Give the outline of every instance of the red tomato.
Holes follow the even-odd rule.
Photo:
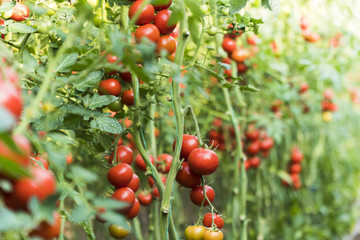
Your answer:
[[[246,139],[250,141],[254,141],[258,139],[260,136],[260,131],[253,126],[254,125],[249,125],[248,131],[245,133]]]
[[[121,80],[126,81],[124,82],[132,83],[132,77],[130,72],[120,72],[119,75],[120,73]]]
[[[192,202],[196,205],[201,206],[202,202],[205,198],[204,192],[203,190],[203,186],[200,186],[193,188],[190,193],[190,198]],[[205,189],[206,195],[210,202],[212,203],[215,198],[215,192],[210,186],[204,185]],[[206,199],[204,202],[204,206],[210,205],[209,204],[209,203]]]
[[[156,166],[159,171],[163,173],[168,173],[170,171],[171,165],[173,158],[171,155],[167,154],[163,154],[159,156],[158,157],[157,159],[158,161],[156,165]]]
[[[239,74],[243,74],[246,73],[247,69],[247,65],[244,63],[238,63],[237,65],[237,69]]]
[[[188,158],[189,168],[190,166],[191,171],[197,174],[202,175],[207,175],[211,174],[217,170],[219,164],[219,160],[217,154],[213,151],[209,149],[207,149],[197,148],[191,152]]]
[[[300,164],[299,163],[295,163],[291,165],[289,171],[290,169],[290,173],[295,174],[299,174],[301,172],[302,168]]]
[[[332,89],[331,88],[327,88],[324,92],[323,94],[325,99],[331,100],[334,96],[334,93]]]
[[[191,152],[195,149],[197,149],[199,144],[197,136],[184,134],[183,137],[182,145],[181,147],[180,158],[183,159],[187,160]],[[175,150],[176,139],[173,144],[173,150]]]
[[[0,106],[9,111],[9,113],[13,115],[16,120],[20,117],[22,111],[23,105],[22,101],[21,94],[18,88],[8,81],[2,81],[0,78]]]
[[[260,149],[260,141],[256,140],[257,141],[254,141],[251,143],[249,145],[246,150],[247,150],[247,153],[251,154],[249,155],[254,155],[258,153]]]
[[[109,95],[120,96],[121,92],[121,85],[118,80],[111,78],[109,79],[107,79],[100,82],[98,89],[100,95]]]
[[[151,187],[153,187],[155,183],[153,178],[150,176],[148,178],[148,182]],[[161,176],[161,180],[165,186],[167,179],[165,176]]]
[[[295,163],[300,163],[303,159],[303,155],[301,151],[296,147],[294,147],[293,149],[292,147],[291,156],[291,161]]]
[[[114,186],[118,188],[127,186],[131,181],[133,177],[133,171],[132,169],[129,165],[124,163],[120,163],[120,164],[113,167],[108,171],[107,176],[108,181]]]
[[[66,162],[67,164],[71,164],[73,161],[73,157],[71,153],[67,155],[66,158]]]
[[[47,170],[49,170],[49,164],[47,160],[43,157],[39,155],[35,157],[33,157],[35,160],[32,159],[33,164],[36,166],[40,166],[41,165],[37,162],[41,162],[42,166]]]
[[[259,157],[257,156],[253,157],[252,157],[248,159],[248,161],[251,167],[256,168],[260,165],[261,161]]]
[[[257,44],[260,40],[260,38],[258,36],[254,35],[250,36],[248,36],[247,39],[247,43],[250,45],[257,45]]]
[[[222,46],[223,48],[226,52],[230,54],[236,50],[236,44],[235,40],[232,39],[228,37],[226,37],[223,39]]]
[[[184,187],[189,188],[193,188],[199,185],[201,181],[201,176],[192,172],[190,169],[188,162],[183,162],[181,168],[178,172],[176,176],[176,181],[181,185]]]
[[[176,27],[172,33],[169,34],[176,39],[178,37],[179,33],[179,28],[177,25]]]
[[[5,21],[2,19],[0,19],[0,27],[5,26]],[[5,37],[4,33],[3,35],[2,33],[1,38],[4,39]]]
[[[30,160],[28,156],[30,155],[31,151],[31,147],[30,143],[25,136],[21,135],[15,135],[12,137],[15,143],[21,151],[24,154],[20,154],[15,152],[8,147],[6,143],[2,142],[2,140],[0,140],[0,156],[4,157],[17,163],[23,166],[27,166],[29,164]]]
[[[138,170],[146,171],[147,168],[145,163],[141,155],[139,154],[138,154],[135,160],[135,162],[136,166],[140,169]],[[155,165],[155,161],[153,156],[149,156],[149,158],[152,164]]]
[[[271,149],[274,145],[274,141],[271,137],[268,137],[264,138],[261,142],[261,143],[260,147],[262,151],[266,151]]]
[[[206,213],[208,214],[205,214],[203,220],[203,224],[204,226],[209,228],[212,227],[212,219],[214,219],[214,223],[217,228],[222,229],[224,225],[224,221],[219,215],[210,213]]]
[[[135,195],[133,191],[128,187],[123,187],[118,189],[113,193],[112,198],[115,200],[127,203],[128,205],[129,206],[120,209],[118,210],[122,213],[126,213],[129,212],[135,203]]]
[[[140,204],[138,200],[139,199],[135,199],[135,202],[133,206],[130,210],[130,211],[126,213],[126,217],[129,219],[133,219],[134,218],[139,214],[140,208]]]
[[[133,161],[133,152],[130,147],[123,145],[121,145],[117,147],[117,150],[116,155],[117,155],[115,164],[121,163],[125,163],[131,165]],[[110,164],[113,163],[114,157],[114,151],[110,156],[108,160],[108,161]]]
[[[134,104],[134,94],[132,90],[125,90],[122,94],[121,98],[123,103],[128,106],[133,106]]]
[[[222,231],[218,230],[220,231],[214,231],[207,229],[206,229],[204,233],[203,240],[223,240],[223,235]]]
[[[135,32],[135,38],[136,42],[140,43],[141,42],[143,38],[147,38],[149,40],[153,42],[157,42],[158,41],[160,37],[160,33],[158,28],[153,24],[147,24],[137,28]]]
[[[23,177],[16,181],[13,187],[13,196],[17,203],[20,208],[26,209],[29,200],[33,197],[37,197],[39,201],[43,201],[49,196],[53,194],[56,190],[55,179],[52,173],[42,168],[33,166],[30,170],[32,177]]]
[[[306,16],[302,16],[300,19],[300,26],[302,30],[306,30],[310,24],[308,18]]]
[[[168,53],[166,54],[171,54],[175,52],[176,50],[176,41],[172,36],[168,35],[165,35],[159,38],[157,45],[157,51],[161,53],[161,51],[165,51]]]
[[[155,187],[152,192],[152,196],[155,198],[160,198],[160,194],[158,189],[159,188]]]
[[[156,11],[157,11],[169,8],[172,3],[172,0],[167,0],[167,3],[162,3],[165,1],[161,0],[154,0],[152,4],[154,7]]]
[[[45,221],[41,222],[39,226],[33,230],[30,234],[31,237],[40,237],[44,239],[51,239],[56,238],[58,237],[60,233],[61,223],[61,217],[59,213],[58,212],[54,212],[53,215],[53,221],[50,223]]]
[[[176,24],[170,25],[168,23],[172,13],[170,10],[166,9],[157,13],[156,17],[155,18],[154,23],[158,28],[161,34],[165,35],[170,33],[173,32],[176,27]]]
[[[141,205],[145,206],[149,206],[152,202],[152,196],[149,192],[148,194],[140,193],[138,196],[138,201],[139,201]]]
[[[233,51],[231,55],[232,60],[236,61],[238,63],[244,62],[247,58],[249,55],[248,51],[245,49],[237,49]]]
[[[109,54],[106,55],[106,60],[107,58],[108,63],[115,63],[119,61],[119,58],[115,55],[113,55],[109,53]]]
[[[138,176],[134,173],[132,178],[130,182],[127,187],[131,188],[134,192],[134,193],[139,189],[140,185],[140,180]]]
[[[302,82],[300,85],[299,93],[302,94],[308,91],[309,87],[309,86],[306,82]]]
[[[21,3],[16,3],[15,7],[12,10],[12,14],[11,19],[17,21],[22,21],[26,20],[29,16],[30,14],[30,10],[25,4]]]
[[[144,3],[144,0],[137,0],[130,6],[129,11],[129,18],[132,19],[138,11],[142,10],[141,11],[141,12],[137,19],[136,18],[135,24],[140,25],[144,25],[150,23],[154,20],[155,14],[155,10],[153,6],[154,5],[148,4],[144,5],[143,3]],[[143,8],[142,5],[143,5],[145,6]]]

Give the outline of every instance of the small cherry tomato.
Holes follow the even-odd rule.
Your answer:
[[[16,119],[20,118],[23,106],[20,90],[12,83],[8,81],[4,81],[0,78],[0,106],[1,106],[6,109],[9,113],[13,115],[15,119]]]
[[[214,223],[217,228],[222,229],[224,225],[224,221],[219,215],[210,213],[208,213],[204,215],[203,220],[203,224],[204,226],[209,228],[212,227],[212,221],[214,218]]]
[[[300,164],[298,163],[294,163],[293,165],[292,163],[289,170],[291,174],[299,174],[301,172],[302,168]]]
[[[182,146],[181,147],[180,158],[183,159],[187,160],[190,154],[194,149],[198,148],[199,143],[197,137],[193,135],[189,135],[185,134],[183,136]],[[176,139],[173,144],[173,150],[175,150]]]
[[[134,173],[132,178],[130,182],[127,186],[127,187],[131,188],[134,192],[134,193],[139,189],[140,185],[140,180],[138,176]]]
[[[176,41],[172,36],[168,35],[163,35],[165,36],[160,37],[157,44],[157,50],[160,54],[162,50],[163,51],[166,51],[167,54],[171,54],[175,52],[176,50]]]
[[[234,52],[236,49],[236,44],[235,40],[232,39],[228,37],[225,37],[222,43],[222,46],[225,51],[230,54]]]
[[[165,2],[164,4],[164,0],[153,0],[152,4],[157,12],[158,11],[165,9],[168,9],[172,3],[172,0],[167,0],[166,4]]]
[[[260,147],[262,151],[266,151],[271,149],[274,145],[274,141],[271,137],[268,137],[264,138],[261,142]]]
[[[218,230],[220,231],[212,231],[208,229],[206,229],[204,233],[203,240],[223,240],[223,235],[222,231]]]
[[[123,108],[123,104],[119,99],[117,100],[116,100],[108,105],[108,107],[111,111],[118,112],[122,110]]]
[[[259,157],[258,156],[255,156],[250,158],[249,157],[248,161],[250,165],[252,168],[256,168],[260,165],[261,161]]]
[[[141,12],[137,19],[136,18],[135,24],[140,25],[144,25],[150,23],[154,20],[155,14],[155,10],[152,4],[144,4],[144,0],[137,0],[130,6],[129,11],[129,18],[132,19],[138,12],[141,8]]]
[[[122,94],[121,98],[123,103],[128,106],[133,106],[134,104],[134,94],[132,90],[125,90]]]
[[[185,231],[184,236],[185,234],[185,240],[203,240],[203,238],[206,228],[202,226],[190,226],[186,228]]]
[[[133,161],[133,152],[130,147],[123,145],[121,145],[117,147],[117,151],[116,155],[117,155],[115,164],[121,163],[125,163],[131,165]],[[114,160],[114,151],[109,157],[108,161],[110,165]]]
[[[120,164],[113,167],[108,171],[107,176],[108,181],[115,187],[118,188],[127,186],[131,181],[133,177],[133,171],[131,167],[127,164],[123,163],[120,163]]]
[[[171,155],[167,154],[163,154],[159,156],[158,155],[156,166],[159,171],[163,173],[168,173],[170,171],[171,165],[173,158]]]
[[[205,198],[204,192],[203,190],[203,186],[200,186],[193,188],[190,193],[190,198],[192,202],[196,205],[201,206],[202,202]],[[215,198],[215,191],[209,186],[206,185],[204,186],[206,195],[210,202],[212,203]],[[209,204],[209,203],[206,199],[204,202],[204,206],[210,205]]]
[[[135,194],[132,189],[131,189],[128,187],[124,187],[116,189],[112,196],[113,199],[118,201],[127,203],[129,205],[120,209],[119,208],[119,212],[124,213],[128,213],[135,203]]]
[[[246,150],[248,154],[249,153],[251,155],[253,155],[257,154],[260,150],[260,141],[256,140],[257,141],[252,141],[254,142],[250,143]]]
[[[149,40],[153,42],[157,42],[158,41],[160,37],[160,33],[158,28],[153,24],[147,24],[137,28],[135,32],[135,38],[136,42],[140,43],[141,42],[143,38],[147,38]]]
[[[139,199],[135,199],[135,202],[133,206],[130,210],[130,211],[126,213],[126,217],[129,219],[133,219],[134,218],[139,214],[140,208],[140,204],[138,200]]]
[[[135,165],[140,169],[138,170],[146,171],[147,168],[145,163],[141,155],[139,154],[138,154],[135,160]],[[149,158],[152,164],[155,165],[155,161],[154,157],[150,156],[149,157]]]
[[[213,151],[209,149],[207,149],[197,148],[192,151],[189,156],[188,159],[189,166],[191,171],[197,174],[202,175],[207,175],[211,174],[217,170],[219,164],[219,160],[217,154]]]
[[[155,18],[154,23],[158,28],[161,34],[165,35],[170,33],[173,32],[176,27],[176,24],[170,25],[169,24],[169,20],[171,16],[172,12],[170,10],[166,9],[157,13],[156,17]]]
[[[138,195],[138,199],[141,205],[145,206],[149,206],[152,202],[152,195],[150,193],[146,194],[145,193],[141,193]]]
[[[208,29],[207,33],[211,36],[215,36],[217,33],[217,28],[214,26],[213,26],[209,29]]]
[[[291,153],[291,161],[295,163],[300,163],[303,159],[303,155],[301,151],[297,147],[293,147]]]
[[[49,170],[49,164],[47,160],[43,157],[41,155],[37,155],[39,156],[33,157],[35,159],[33,160],[32,161],[35,166],[39,166],[41,165],[37,162],[40,162],[42,166],[43,167],[47,170]]]
[[[231,56],[232,60],[236,61],[238,63],[244,62],[248,57],[249,55],[248,51],[245,49],[240,49],[242,48],[238,49],[237,49],[232,52]]]
[[[29,16],[30,14],[30,10],[27,5],[26,5],[22,3],[16,3],[15,7],[12,10],[12,14],[11,19],[17,21],[22,21],[26,20]]]
[[[111,78],[110,78],[100,82],[98,89],[100,95],[107,95],[120,96],[121,92],[121,85],[118,80]]]
[[[109,227],[109,232],[112,237],[116,239],[120,239],[124,238],[129,235],[130,231],[122,226],[118,226],[118,225],[111,224]],[[129,225],[128,228],[130,227]]]

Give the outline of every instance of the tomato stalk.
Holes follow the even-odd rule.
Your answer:
[[[198,124],[197,119],[194,112],[193,108],[189,105],[184,108],[184,117],[186,117],[187,113],[190,112],[190,116],[191,116],[195,126],[196,135],[197,135],[199,143],[199,145],[201,148],[204,144],[201,137],[200,130]]]
[[[140,222],[138,218],[139,217],[137,217],[133,219],[133,222],[134,232],[137,240],[142,240],[144,239],[142,234]]]

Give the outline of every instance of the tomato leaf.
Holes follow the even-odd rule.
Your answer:
[[[91,218],[94,214],[94,212],[90,209],[86,207],[84,206],[86,205],[77,205],[72,212],[70,217],[74,223],[75,223],[79,224],[86,221],[86,220]]]
[[[248,0],[230,0],[230,13],[232,14],[238,12],[243,8],[244,8],[247,3]]]
[[[252,85],[249,84],[245,86],[239,86],[240,90],[245,91],[252,92],[256,92],[261,90]]]
[[[32,219],[30,215],[20,211],[16,212],[16,213],[7,209],[8,208],[1,207],[0,210],[0,219],[4,220],[5,219],[7,220],[5,221],[1,221],[0,228],[0,232],[2,232],[21,228],[31,221],[31,219]]]
[[[192,16],[188,18],[189,25],[189,29],[191,38],[196,45],[198,43],[201,29],[201,18],[193,16]]]
[[[13,23],[8,26],[8,28],[9,32],[16,33],[33,33],[37,31],[37,29],[27,25],[23,23]]]
[[[83,98],[83,102],[86,108],[93,109],[95,109],[109,104],[113,102],[117,99],[117,97],[110,95],[101,95],[95,94],[92,96],[89,94],[88,94]]]
[[[36,72],[34,71],[38,68],[39,64],[35,57],[34,57],[25,49],[22,56],[23,65],[24,65],[23,67],[28,70],[32,72]]]
[[[0,4],[0,13],[2,13],[6,12],[10,10],[16,5],[16,1],[6,1],[8,2],[4,2]]]
[[[29,173],[25,169],[15,162],[9,159],[2,156],[0,156],[0,169],[2,173],[3,174],[9,177],[16,179],[23,176],[29,176]]]
[[[104,74],[104,71],[102,70],[98,70],[100,71],[96,71],[92,72],[85,77],[85,79],[77,79],[73,86],[79,91],[83,92],[86,91],[87,88],[92,87],[100,81]]]
[[[95,117],[90,123],[91,127],[94,128],[99,129],[99,130],[115,134],[121,134],[124,130],[123,126],[121,125],[117,119],[109,117],[103,116],[99,117]]]
[[[56,70],[58,72],[69,72],[71,67],[77,62],[77,59],[79,55],[77,52],[72,53],[64,54],[64,55],[60,57],[60,59],[58,63],[58,66]]]
[[[187,8],[189,8],[189,10],[194,14],[192,15],[200,18],[204,16],[206,14],[201,10],[200,6],[200,2],[202,1],[185,0],[184,1],[184,2]]]
[[[280,0],[262,0],[261,2],[262,6],[272,11],[273,13],[274,19],[277,19],[280,13]]]

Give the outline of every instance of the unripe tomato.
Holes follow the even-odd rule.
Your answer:
[[[141,155],[139,154],[138,154],[135,160],[135,163],[139,170],[146,171],[146,167],[147,168],[145,163]],[[149,156],[149,158],[152,164],[155,165],[155,160],[153,156]]]
[[[233,51],[231,55],[232,60],[236,61],[236,62],[240,63],[245,61],[249,55],[248,51],[245,49],[237,49]]]
[[[129,235],[130,231],[122,226],[118,226],[118,225],[111,224],[109,227],[109,232],[112,237],[116,239],[120,239],[124,238]],[[130,227],[129,225],[128,228]]]
[[[212,231],[208,229],[206,229],[204,233],[203,240],[223,240],[223,235],[222,231],[218,230],[220,231]]]
[[[201,206],[202,202],[205,198],[204,192],[203,190],[203,186],[200,186],[193,188],[190,193],[190,198],[192,202],[196,205]],[[210,186],[204,185],[206,195],[210,202],[212,203],[215,198],[215,192]],[[209,204],[209,203],[206,199],[204,202],[204,206],[210,205]]]
[[[184,134],[183,136],[182,147],[181,145],[180,159],[185,159],[187,162],[188,157],[193,150],[197,148],[199,144],[197,136]],[[176,139],[173,144],[173,150],[175,150]]]
[[[168,173],[170,171],[171,165],[173,158],[170,154],[163,154],[159,156],[158,155],[156,166],[159,171],[163,173]]]
[[[0,78],[0,105],[8,111],[13,115],[15,119],[19,118],[21,114],[23,106],[20,90],[16,88],[14,84],[8,81],[4,81]]]
[[[169,34],[176,28],[176,24],[170,25],[168,23],[172,13],[170,10],[166,9],[164,10],[163,10],[158,13],[157,14],[155,18],[154,23],[158,28],[160,32],[160,33],[164,35]]]
[[[132,219],[134,218],[139,214],[140,208],[140,204],[138,200],[136,199],[135,198],[135,202],[133,206],[127,214],[126,212],[126,216],[128,219]]]
[[[149,206],[152,202],[152,196],[149,192],[148,194],[141,193],[138,195],[138,199],[141,205],[145,206]]]
[[[165,0],[153,0],[152,4],[157,12],[158,11],[165,9],[168,9],[172,3],[172,0],[167,0],[165,4],[164,1]]]
[[[123,108],[123,104],[119,99],[109,104],[108,107],[111,111],[118,112],[122,110]]]
[[[133,191],[133,190],[128,187],[123,187],[118,189],[113,193],[112,198],[115,200],[127,203],[128,205],[128,206],[120,209],[118,210],[122,213],[128,213],[135,203],[135,195]]]
[[[110,78],[100,82],[98,89],[100,95],[112,95],[118,97],[121,93],[121,85],[118,80],[111,78]]]
[[[138,176],[134,173],[132,178],[130,182],[127,187],[131,188],[134,192],[134,193],[139,189],[140,185],[140,180]]]
[[[124,163],[120,163],[120,164],[113,167],[108,171],[107,176],[108,181],[114,186],[118,188],[127,186],[131,181],[133,176],[133,171],[132,169],[129,165]]]
[[[133,161],[133,152],[130,147],[123,145],[121,145],[117,147],[117,157],[115,161],[116,164],[121,163],[125,163],[131,165]],[[108,161],[110,164],[113,163],[114,159],[114,151],[110,156],[108,160]]]
[[[51,16],[55,14],[57,9],[58,9],[57,4],[54,2],[48,2],[47,5],[48,9],[46,13],[48,16]]]
[[[98,0],[87,0],[88,4],[92,6],[93,8],[97,7],[98,3]]]
[[[135,38],[136,42],[140,43],[141,42],[143,38],[147,38],[149,40],[153,42],[157,42],[158,41],[160,37],[160,33],[158,28],[153,24],[147,24],[137,28],[135,32]]]
[[[154,5],[148,4],[144,5],[144,1],[145,0],[138,0],[134,2],[129,9],[129,18],[132,19],[137,13],[137,12],[141,10],[141,12],[135,22],[136,25],[144,25],[150,23],[154,20],[155,14],[155,10],[153,6]],[[142,5],[143,5],[145,6],[143,8]]]
[[[209,13],[209,9],[207,5],[205,4],[204,4],[200,6],[200,11],[201,9],[202,13],[206,14]]]
[[[203,237],[206,229],[202,226],[190,226],[185,229],[185,234],[184,232],[185,238],[187,240],[203,240]]]
[[[59,213],[58,212],[54,212],[53,215],[53,222],[50,223],[45,221],[41,222],[39,226],[33,230],[30,234],[31,237],[40,237],[44,239],[51,239],[56,238],[58,237],[60,233],[61,221],[61,217]]]
[[[236,50],[236,44],[235,40],[232,39],[228,37],[225,37],[223,40],[222,44],[222,48],[228,53],[230,54]]]
[[[15,7],[12,10],[12,14],[11,19],[17,21],[23,21],[27,19],[29,17],[30,13],[30,9],[25,4],[21,3],[16,3]]]
[[[208,213],[204,215],[203,220],[203,224],[204,226],[209,228],[212,227],[212,219],[214,219],[214,223],[217,228],[222,229],[224,225],[224,221],[219,215],[210,213]]]
[[[157,50],[160,54],[162,50],[163,51],[166,51],[167,54],[171,54],[175,52],[176,50],[176,45],[177,47],[176,41],[172,36],[168,35],[163,35],[165,36],[160,37],[157,44]]]
[[[133,106],[134,104],[134,94],[132,90],[125,90],[122,94],[121,98],[123,103],[128,106]]]
[[[217,154],[213,151],[209,149],[207,149],[197,148],[191,152],[188,158],[188,161],[190,169],[193,172],[200,175],[207,175],[211,174],[217,170],[219,164],[219,160]]]
[[[102,22],[102,18],[100,13],[99,13],[95,14],[95,15],[93,19],[93,22],[95,27],[100,28]]]

